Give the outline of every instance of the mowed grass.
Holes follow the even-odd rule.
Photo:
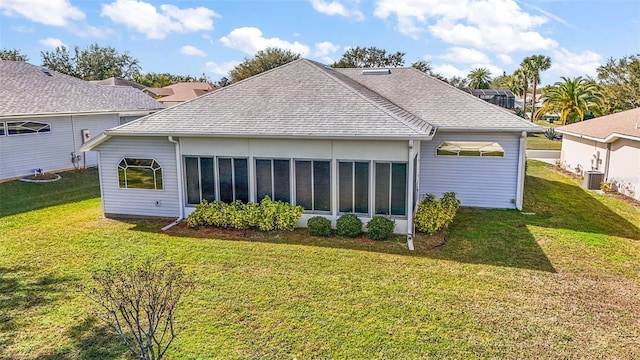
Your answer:
[[[282,359],[339,358],[359,359],[478,358],[638,358],[640,351],[640,209],[614,198],[583,191],[572,181],[538,162],[529,160],[524,212],[501,210],[461,210],[450,229],[444,245],[428,250],[424,237],[417,238],[418,251],[408,252],[401,242],[311,238],[300,231],[293,234],[277,233],[263,236],[211,238],[182,228],[163,234],[159,230],[167,221],[114,221],[101,217],[100,198],[80,198],[31,211],[29,205],[11,205],[11,214],[0,218],[0,359],[128,359],[126,348],[91,314],[92,306],[75,285],[89,282],[92,271],[133,256],[146,257],[164,253],[196,277],[197,290],[185,300],[176,317],[179,334],[168,355],[172,359]],[[4,212],[8,199],[6,187],[26,195],[49,190],[32,184],[0,183],[0,203]],[[77,189],[90,180],[67,177],[58,183]]]
[[[550,140],[545,137],[544,133],[537,133],[531,134],[527,137],[527,143],[526,145],[528,150],[561,150],[562,142],[561,140]]]

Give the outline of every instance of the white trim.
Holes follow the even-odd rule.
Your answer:
[[[412,237],[413,235],[413,212],[414,182],[414,160],[413,162],[414,145],[415,145],[413,140],[408,140],[408,153],[409,159],[408,159],[407,182],[407,201],[406,205],[407,209],[407,245],[409,250],[414,251],[414,246]]]
[[[568,135],[576,137],[594,141],[602,143],[608,143],[613,142],[619,139],[626,139],[636,141],[640,141],[640,137],[626,134],[616,133],[618,132],[613,132],[604,138],[600,138],[583,134],[571,132],[564,130],[560,130],[556,129],[557,132]]]
[[[522,210],[523,206],[524,186],[526,158],[526,143],[527,133],[523,131],[521,136],[519,140],[519,149],[517,175],[516,200],[516,207],[518,210]]]

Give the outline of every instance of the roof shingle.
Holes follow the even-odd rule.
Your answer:
[[[636,138],[640,141],[640,108],[636,108],[630,110],[583,121],[557,128],[559,132],[572,134],[583,135],[595,138],[600,139],[604,142],[608,142],[611,137],[617,135],[622,135]]]
[[[163,106],[139,90],[126,86],[118,86],[98,85],[50,70],[46,72],[40,67],[23,62],[0,60],[0,116],[64,113],[91,112],[118,112],[142,110],[154,110],[163,108]]]

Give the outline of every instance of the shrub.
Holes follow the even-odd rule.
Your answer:
[[[131,259],[123,266],[112,264],[105,270],[94,272],[92,276],[95,283],[94,288],[85,288],[90,299],[94,301],[99,308],[98,315],[118,334],[130,351],[134,358],[145,360],[161,360],[177,334],[174,325],[178,304],[182,298],[192,292],[195,284],[193,279],[174,263],[158,258],[148,260],[137,264]]]
[[[370,239],[375,240],[384,240],[388,238],[393,232],[395,225],[395,221],[385,217],[381,216],[375,216],[367,223],[367,235]]]
[[[353,214],[345,214],[338,219],[336,223],[336,231],[337,235],[345,237],[355,237],[359,236],[362,232],[362,228],[363,224],[361,220],[357,216]]]
[[[554,128],[548,128],[544,133],[545,137],[550,140],[556,140],[560,138],[559,134],[558,134]]]
[[[294,206],[290,204],[279,201],[274,202],[267,196],[259,203],[249,203],[245,204],[238,200],[229,204],[219,201],[208,202],[204,201],[191,213],[187,219],[187,223],[189,227],[204,226],[210,226],[224,228],[244,229],[257,228],[262,231],[283,230],[291,231],[295,229],[297,222],[303,214],[304,210],[301,206]]]
[[[310,235],[315,236],[322,236],[327,237],[331,235],[331,221],[325,217],[319,216],[314,216],[307,221],[307,225]]]
[[[434,194],[426,194],[425,196],[418,206],[414,219],[414,223],[418,231],[432,234],[441,229],[446,229],[453,220],[461,202],[455,197],[455,192],[448,192],[443,194],[442,200],[438,201]]]

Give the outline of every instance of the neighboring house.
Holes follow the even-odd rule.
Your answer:
[[[112,77],[110,77],[110,78],[102,80],[94,80],[89,82],[95,84],[99,85],[118,86],[127,86],[142,90],[146,88],[145,85],[140,84],[133,81],[128,80],[120,78]]]
[[[209,83],[199,82],[181,82],[161,88],[154,88],[148,87],[143,89],[144,92],[158,101],[167,106],[175,105],[195,98],[217,89],[221,87]]]
[[[611,183],[614,190],[631,197],[640,200],[640,108],[630,110],[592,119],[564,126],[555,130],[563,134],[561,157],[561,164],[564,168],[572,171],[580,175],[587,171],[598,171],[603,173],[604,180]]]
[[[80,146],[91,137],[128,120],[132,120],[159,110],[163,106],[138,90],[128,87],[95,85],[85,81],[23,62],[0,61],[0,181],[31,174],[37,169],[48,171],[59,171],[76,167],[97,165],[97,159],[94,151],[83,154],[79,151]]]
[[[505,89],[465,89],[466,92],[468,92],[474,96],[484,100],[492,104],[500,106],[507,109],[514,109],[515,105],[515,96],[511,90]]]
[[[84,145],[83,150],[95,150],[99,153],[103,206],[105,215],[185,217],[203,200],[259,201],[266,196],[304,206],[305,213],[298,225],[304,226],[311,216],[322,215],[334,221],[343,213],[355,213],[365,222],[378,213],[395,219],[397,233],[411,234],[413,211],[417,202],[428,192],[438,196],[454,190],[464,206],[495,208],[522,208],[526,135],[541,129],[506,110],[487,103],[413,68],[375,69],[336,69],[305,59],[300,59],[184,103],[108,131]]]

